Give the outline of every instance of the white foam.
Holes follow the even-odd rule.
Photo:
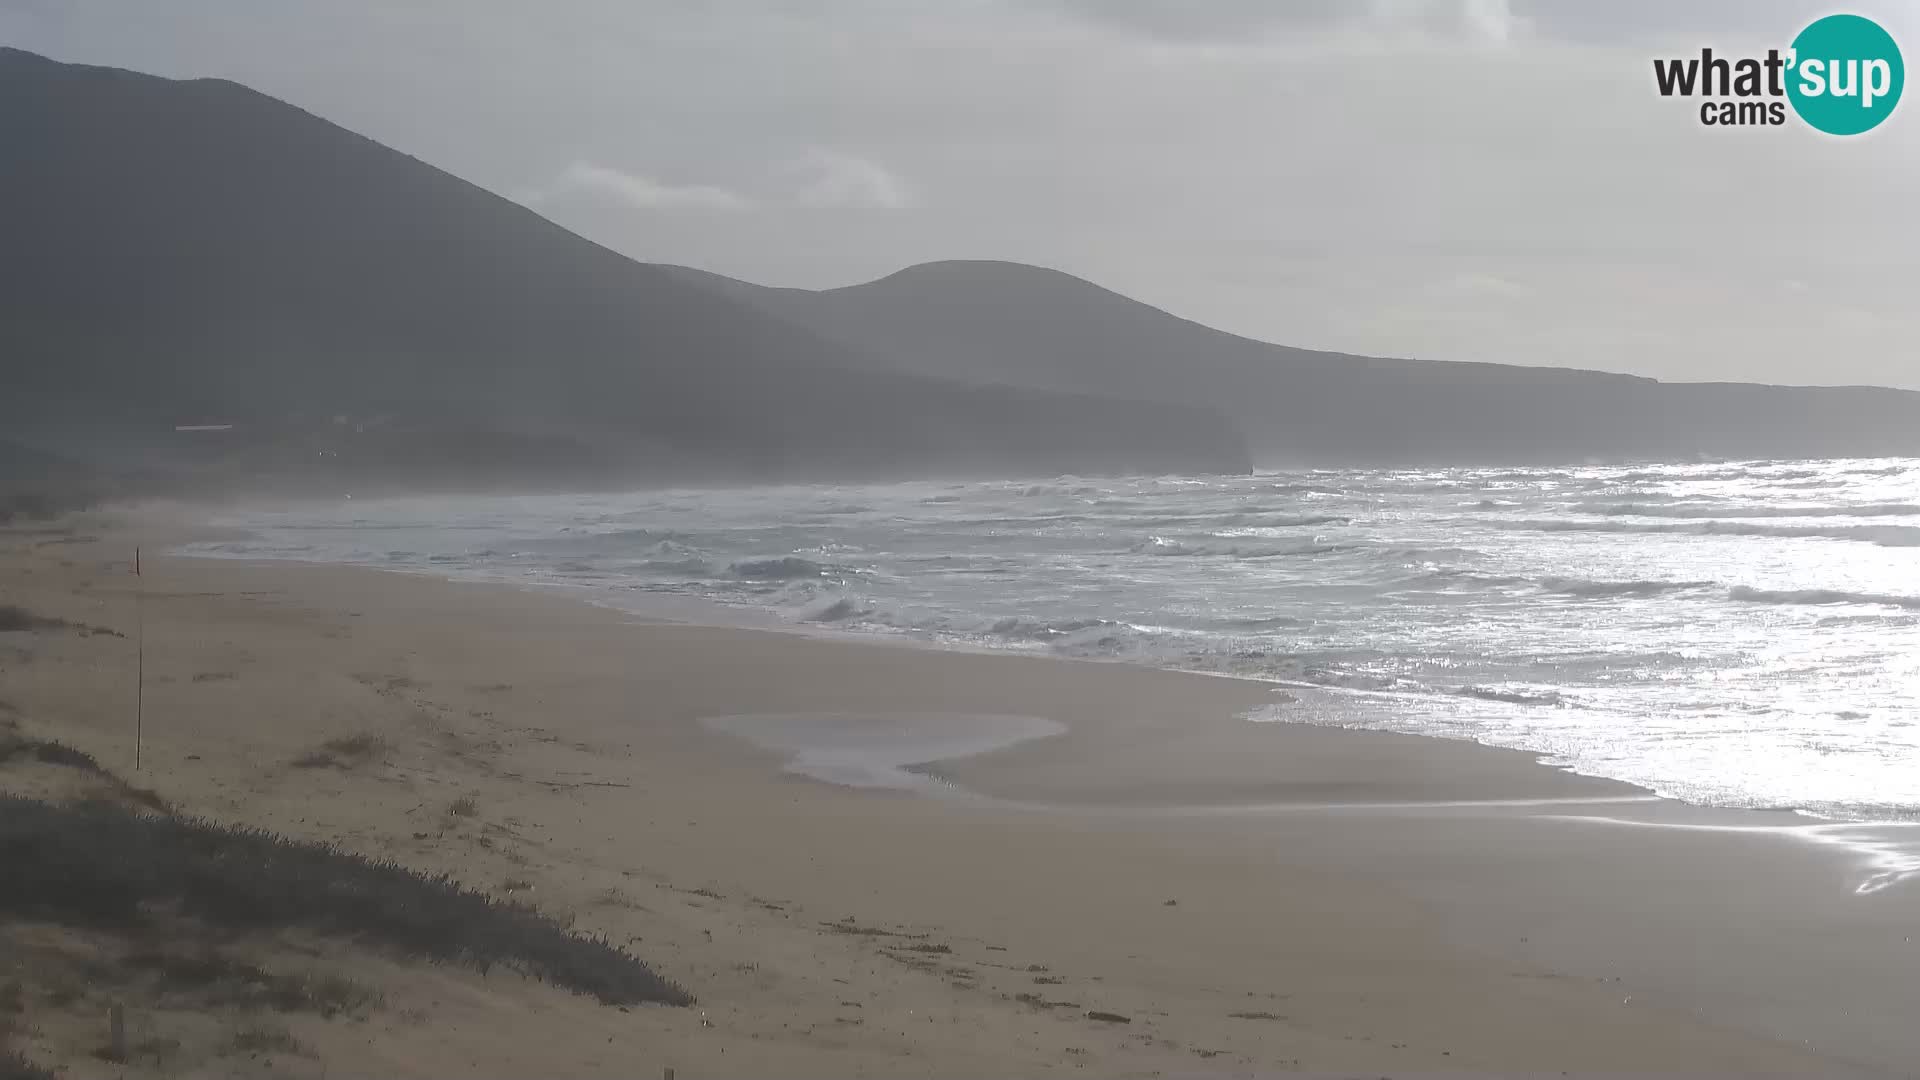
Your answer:
[[[1258,679],[1293,689],[1303,703],[1259,718],[1459,738],[1546,755],[1548,763],[1707,805],[1804,809],[1838,819],[1920,819],[1920,592],[1913,579],[1920,529],[1920,464],[1877,461],[1519,469],[1323,470],[1232,479],[1074,478],[650,491],[597,495],[455,496],[282,504],[225,511],[223,536],[193,554],[330,561],[559,590],[646,619],[778,630],[899,645],[1042,653]],[[1789,477],[1818,477],[1822,493],[1804,504],[1777,489]]]
[[[1027,741],[1065,733],[1064,724],[1033,716],[959,713],[832,713],[735,714],[702,719],[702,725],[787,757],[785,770],[841,786],[907,790],[954,795],[959,790],[913,768],[936,762],[974,756]]]

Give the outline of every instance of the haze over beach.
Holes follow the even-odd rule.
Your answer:
[[[1768,55],[1828,12],[1798,4],[1381,3],[1361,5],[968,0],[957,4],[505,5],[0,3],[0,970],[0,1076],[1914,1075],[1920,986],[1920,382],[1912,373],[1919,130],[1906,108],[1827,136],[1798,82],[1744,112],[1656,87],[1654,58]],[[1893,64],[1867,56],[1881,110],[1898,108]],[[1920,28],[1894,7],[1862,11],[1898,42]]]

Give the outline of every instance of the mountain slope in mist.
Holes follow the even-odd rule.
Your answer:
[[[227,81],[171,80],[0,49],[0,237],[1,423],[17,437],[77,454],[184,458],[260,472],[385,475],[449,483],[885,476],[957,472],[1242,471],[1245,450],[1217,415],[1195,407],[851,369],[848,348],[665,268],[635,262],[553,225],[531,211],[284,103]],[[176,425],[234,424],[228,432],[176,433]]]
[[[821,291],[761,287],[683,268],[679,272],[842,344],[874,370],[902,371],[1044,388],[1096,387],[1117,395],[1218,408],[1233,418],[1260,460],[1278,464],[1428,464],[1609,459],[1920,455],[1920,393],[1880,388],[1803,388],[1737,384],[1684,384],[1595,371],[1366,357],[1292,348],[1240,337],[1193,323],[1061,272],[1016,263],[955,260],[914,266],[873,282]]]

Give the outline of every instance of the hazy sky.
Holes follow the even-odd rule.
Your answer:
[[[677,0],[0,0],[0,41],[67,60],[240,80],[536,208],[564,225],[640,259],[684,263],[764,283],[824,287],[866,280],[921,260],[997,257],[1054,266],[1223,329],[1285,343],[1380,354],[1597,367],[1669,378],[1920,384],[1920,90],[1871,135],[1833,140],[1800,127],[1704,129],[1692,104],[1655,95],[1651,57],[1782,47],[1829,4],[1770,0],[926,0]],[[1920,64],[1920,17],[1898,0],[1850,6],[1882,20]]]

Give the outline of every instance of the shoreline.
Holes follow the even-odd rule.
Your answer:
[[[657,596],[638,606],[627,606],[587,595],[591,587],[460,575],[424,568],[397,567],[303,559],[280,559],[199,554],[183,550],[190,541],[168,541],[163,554],[172,558],[214,560],[267,569],[286,564],[370,571],[460,586],[500,587],[610,611],[639,625],[670,625],[761,634],[780,634],[859,646],[888,647],[1161,672],[1183,678],[1212,678],[1259,687],[1287,696],[1299,691],[1340,701],[1344,694],[1334,688],[1230,672],[1191,670],[1143,664],[1117,658],[1065,656],[1034,649],[1007,648],[939,640],[908,632],[893,634],[790,621],[767,607],[725,604],[699,597]],[[1366,805],[1350,803],[1288,803],[1265,807],[1230,804],[1155,807],[1146,812],[1207,814],[1313,810],[1417,808],[1530,808],[1554,805],[1661,804],[1712,815],[1789,814],[1808,820],[1807,831],[1824,826],[1920,828],[1920,820],[1830,817],[1801,806],[1741,806],[1691,801],[1644,783],[1578,770],[1574,765],[1554,760],[1552,753],[1429,732],[1318,722],[1284,715],[1288,702],[1255,705],[1234,718],[1247,723],[1273,723],[1464,745],[1497,755],[1515,755],[1548,772],[1614,786],[1623,794],[1430,803],[1399,801]],[[957,782],[935,767],[945,757],[907,764],[909,768],[952,785]],[[1034,810],[1070,809],[1067,805],[1041,802],[1022,803],[1000,800],[1004,807]],[[1916,876],[1920,876],[1920,837],[1916,837]],[[1715,824],[1700,824],[1703,829],[1725,828]]]
[[[281,559],[196,553],[184,550],[188,541],[167,544],[167,556],[267,567],[287,564],[362,570],[451,584],[502,587],[612,611],[641,625],[676,625],[777,634],[860,645],[976,655],[1007,656],[1062,663],[1121,667],[1162,672],[1183,677],[1204,677],[1248,684],[1288,695],[1304,694],[1334,702],[1333,711],[1390,711],[1396,706],[1385,692],[1356,691],[1233,672],[1194,670],[1146,664],[1119,658],[1060,655],[1033,648],[1000,647],[936,639],[917,633],[852,630],[788,620],[773,609],[751,605],[731,605],[700,597],[656,594],[640,605],[625,605],[584,593],[598,593],[591,586],[509,579],[476,574],[469,576],[421,567],[400,567],[294,558]],[[1747,806],[1695,801],[1648,783],[1582,770],[1575,763],[1555,758],[1554,753],[1428,731],[1408,731],[1377,725],[1318,721],[1310,717],[1287,716],[1284,702],[1252,706],[1240,719],[1246,722],[1304,725],[1342,731],[1383,733],[1476,747],[1490,752],[1523,755],[1538,767],[1573,777],[1619,785],[1645,794],[1643,801],[1662,801],[1700,810],[1739,813],[1790,813],[1813,824],[1868,827],[1920,825],[1920,816],[1842,817],[1803,806]]]
[[[1727,603],[1728,586],[1849,588],[1816,574],[1683,573],[1700,581],[1644,581],[1644,567],[1618,564],[1610,539],[1580,578],[1508,550],[1501,513],[1456,521],[1424,503],[1381,520],[1401,524],[1374,538],[1368,505],[1392,506],[1405,477],[1347,477],[1327,506],[1364,523],[1316,540],[1334,550],[1382,553],[1276,566],[1239,559],[1273,553],[1212,548],[1202,523],[1255,499],[1262,514],[1301,508],[1253,490],[1179,495],[1171,522],[1200,513],[1170,552],[1133,535],[1163,519],[1126,516],[1167,494],[1145,480],[1116,491],[1059,485],[1036,504],[998,484],[768,489],[783,526],[777,543],[759,528],[773,508],[752,497],[704,504],[643,494],[582,500],[567,496],[290,506],[223,519],[258,531],[255,539],[207,546],[214,554],[324,560],[558,589],[648,619],[746,626],[917,647],[1033,653],[1210,673],[1294,689],[1323,715],[1286,715],[1330,726],[1385,729],[1533,752],[1552,768],[1629,782],[1696,805],[1797,810],[1813,821],[1920,820],[1920,799],[1901,763],[1913,740],[1905,712],[1900,613],[1845,611],[1831,617],[1799,593],[1777,592],[1766,606]],[[1033,568],[1054,565],[1058,550],[1072,550],[1057,597]],[[1079,524],[1033,547],[1061,512]],[[1230,559],[1135,559],[1134,555],[1235,555]],[[1785,621],[1795,632],[1754,635],[1758,625]],[[1874,595],[1839,592],[1834,602],[1869,603]],[[1832,648],[1868,665],[1851,673]],[[1763,663],[1780,649],[1794,662]],[[1456,606],[1472,625],[1449,621]],[[1605,634],[1614,623],[1640,632]]]
[[[526,877],[538,902],[571,910],[589,930],[635,937],[635,951],[700,994],[706,1017],[650,1009],[617,1017],[688,1076],[775,1071],[794,1075],[1204,1071],[1260,1069],[1625,1069],[1882,1075],[1920,1065],[1920,1044],[1893,1004],[1915,992],[1905,883],[1862,894],[1858,853],[1768,834],[1712,831],[1780,815],[1697,809],[1539,764],[1536,755],[1440,738],[1238,719],[1271,685],[1112,663],[1058,664],[1059,657],[873,647],[880,643],[637,620],[563,596],[322,564],[159,557],[147,569],[148,754],[140,779],[189,812],[348,846],[478,883]],[[773,713],[871,717],[906,713],[1033,716],[1067,730],[939,764],[934,773],[988,797],[976,802],[834,786],[784,773],[785,757],[701,728],[701,717]],[[29,724],[119,763],[125,754],[122,640],[91,638],[44,646],[0,684]],[[109,625],[129,599],[119,562],[138,522],[85,543],[8,553],[5,570],[27,604]],[[285,762],[323,738],[375,725],[390,735],[393,757],[358,771],[289,771]],[[447,1047],[474,1036],[473,1016],[443,1009],[422,1032],[382,1034]],[[478,817],[420,841],[419,818],[457,794],[476,801]],[[575,1001],[541,999],[555,1031],[605,1020]],[[651,883],[642,912],[592,899]],[[1607,824],[1625,808],[1654,810],[1646,829]],[[899,934],[929,934],[946,952],[904,951]],[[1086,1020],[1088,1010],[1131,1016],[1127,1026]]]
[[[1288,696],[1301,692],[1340,701],[1339,689],[1230,672],[1191,670],[1143,664],[1117,658],[1057,655],[1036,649],[1007,648],[933,639],[915,634],[849,630],[785,620],[771,610],[744,605],[728,605],[697,597],[671,597],[634,608],[580,594],[590,588],[546,582],[521,582],[477,576],[467,577],[426,569],[324,561],[199,555],[172,547],[165,552],[166,557],[224,562],[262,569],[291,565],[389,574],[450,585],[501,588],[606,610],[640,626],[674,626],[755,634],[782,635],[861,647],[908,649],[933,653],[1004,657],[1030,661],[1156,672],[1181,678],[1217,679]],[[1552,752],[1505,746],[1441,734],[1316,721],[1279,715],[1285,704],[1257,703],[1232,718],[1248,724],[1275,724],[1414,739],[1470,747],[1489,754],[1515,756],[1547,772],[1608,785],[1637,794],[1585,798],[1505,800],[1497,805],[1561,802],[1571,805],[1617,802],[1663,802],[1705,810],[1795,814],[1830,821],[1800,807],[1741,807],[1691,802],[1637,782],[1580,770],[1552,759]],[[1032,809],[1067,809],[1061,804],[1001,802],[1005,806]],[[1235,806],[1199,807],[1160,807],[1156,811],[1209,810],[1234,811]],[[1471,801],[1451,803],[1395,802],[1380,806],[1474,805]],[[935,758],[909,765],[934,765],[947,758]],[[1329,804],[1318,808],[1339,808],[1353,804]],[[1877,821],[1849,822],[1872,825],[1889,823]],[[1285,804],[1313,809],[1315,804]]]

